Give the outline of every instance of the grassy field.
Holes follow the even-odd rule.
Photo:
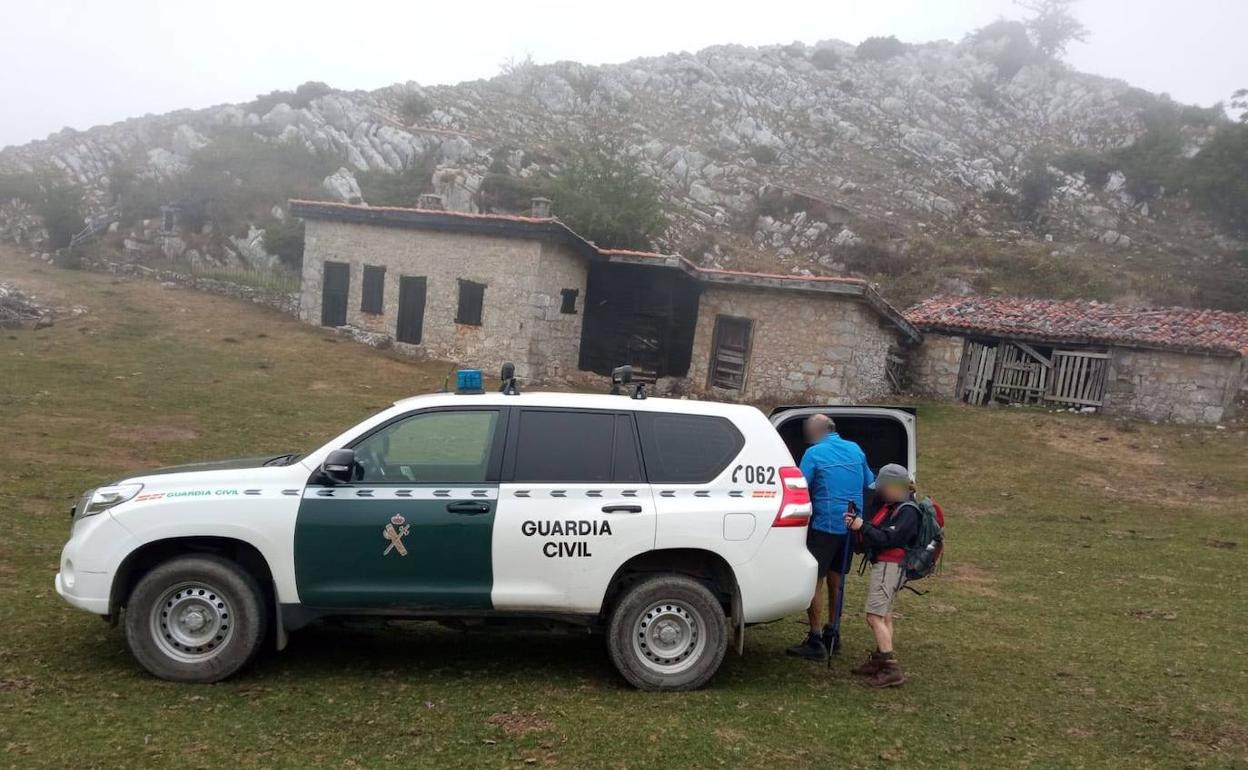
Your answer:
[[[1030,411],[923,406],[920,413],[920,482],[946,506],[951,540],[945,570],[926,597],[902,596],[898,651],[913,681],[897,691],[869,691],[846,671],[869,645],[855,613],[847,635],[847,655],[830,669],[783,656],[802,631],[797,618],[750,631],[745,657],[730,656],[710,688],[689,694],[653,695],[629,690],[610,666],[601,639],[571,634],[465,634],[417,624],[388,629],[317,627],[295,634],[285,653],[267,653],[241,676],[215,686],[172,685],[149,677],[129,657],[121,632],[62,603],[51,588],[73,498],[88,486],[130,470],[188,460],[306,449],[395,398],[440,387],[446,367],[398,360],[255,306],[147,283],[45,268],[0,252],[0,277],[55,303],[84,303],[91,312],[41,331],[0,331],[0,738],[0,767],[104,767],[576,767],[744,768],[1067,766],[1248,766],[1248,431],[1146,425]],[[863,580],[851,577],[847,607],[861,606]]]

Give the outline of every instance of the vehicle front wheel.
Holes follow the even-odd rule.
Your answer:
[[[681,575],[663,575],[644,580],[628,589],[615,607],[609,621],[607,636],[608,649],[613,663],[629,683],[642,690],[691,690],[702,686],[715,674],[725,656],[729,634],[727,619],[720,603],[707,587],[695,580]]]
[[[227,678],[248,663],[259,649],[265,635],[268,616],[265,599],[255,579],[233,562],[210,554],[176,558],[158,565],[141,578],[129,596],[125,617],[125,628],[128,645],[133,655],[144,668],[160,678],[182,682],[211,683]]]

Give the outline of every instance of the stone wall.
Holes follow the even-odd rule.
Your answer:
[[[949,400],[958,398],[957,385],[965,341],[963,337],[942,335],[929,332],[924,335],[924,341],[913,353],[910,360],[911,371],[910,381],[912,390],[917,394],[928,398]]]
[[[701,296],[689,378],[691,391],[717,399],[774,402],[851,402],[877,399],[891,392],[885,372],[889,347],[899,344],[899,335],[863,302],[831,295],[709,285]],[[708,386],[715,321],[720,314],[752,319],[752,340],[743,391],[733,391]]]
[[[311,219],[307,221],[300,317],[309,323],[320,324],[324,262],[346,262],[350,267],[347,324],[371,332],[395,336],[401,276],[426,276],[427,291],[421,344],[394,343],[397,349],[494,371],[507,361],[515,364],[520,378],[537,380],[575,371],[586,280],[585,262],[564,246],[536,241],[471,234],[382,227]],[[480,326],[456,323],[460,279],[486,284]],[[364,265],[386,267],[381,314],[360,311]],[[560,313],[560,291],[566,287],[579,290],[577,314]]]
[[[1111,350],[1111,367],[1107,384],[1105,411],[1151,420],[1214,424],[1232,417],[1236,399],[1245,381],[1244,358],[1116,348]]]

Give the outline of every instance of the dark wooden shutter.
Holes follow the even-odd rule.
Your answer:
[[[719,315],[716,319],[713,340],[713,352],[709,378],[711,386],[735,390],[743,389],[749,356],[752,332],[752,323],[750,319]]]
[[[460,324],[473,325],[481,325],[485,284],[459,279],[459,295],[457,315],[455,321]]]
[[[423,331],[423,318],[425,310],[427,286],[427,277],[401,276],[400,281],[399,306],[397,315],[396,336],[397,341],[412,344],[418,344],[422,341]]]
[[[348,264],[326,261],[323,266],[322,308],[321,321],[323,326],[335,327],[345,325],[347,321],[348,298],[350,279],[350,269]]]
[[[383,313],[383,307],[385,267],[366,265],[363,269],[362,292],[360,311],[368,313],[377,314]]]
[[[579,294],[579,289],[561,289],[561,303],[560,312],[564,314],[574,314],[577,312],[576,307],[576,301]]]

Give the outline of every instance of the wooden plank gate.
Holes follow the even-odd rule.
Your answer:
[[[975,405],[985,404],[990,396],[990,384],[995,370],[997,347],[971,340],[966,340],[959,379],[959,394],[962,401]]]
[[[1103,403],[1110,354],[1106,352],[1063,350],[1055,350],[1053,355],[1052,382],[1045,396],[1046,401],[1061,404],[1100,407]]]
[[[1102,351],[1074,350],[1055,350],[1050,357],[1027,343],[1003,340],[997,343],[966,340],[959,377],[958,393],[961,400],[974,405],[981,405],[993,401],[1012,403],[1101,407],[1103,403],[1109,365],[1109,353]]]

